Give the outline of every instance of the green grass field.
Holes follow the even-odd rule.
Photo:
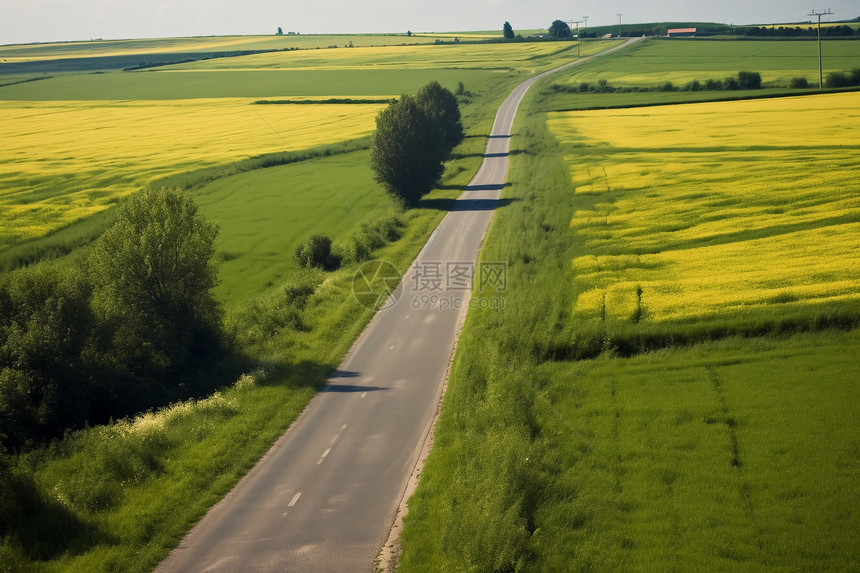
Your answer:
[[[148,71],[85,75],[63,75],[39,82],[31,82],[0,88],[0,99],[7,101],[44,101],[163,100],[202,98],[272,98],[280,96],[392,96],[416,90],[432,77],[447,87],[456,88],[459,80],[477,88],[496,78],[499,72],[422,69],[384,70],[342,70],[234,71],[165,72]]]
[[[858,329],[856,249],[838,246],[856,237],[855,159],[829,161],[833,145],[853,155],[851,134],[857,123],[834,98],[857,99],[854,93],[797,100],[793,115],[787,99],[567,114],[546,113],[550,98],[538,87],[520,111],[512,148],[529,151],[512,157],[510,205],[496,214],[481,257],[508,263],[508,291],[479,293],[506,298],[504,309],[470,311],[459,342],[431,453],[405,519],[400,571],[691,571],[845,571],[860,566],[857,453],[860,449]],[[725,293],[742,297],[772,288],[826,287],[831,279],[819,264],[845,274],[850,297],[804,308],[803,298],[775,297],[754,310],[755,319],[709,295],[696,302],[682,297],[686,287],[706,295],[720,274],[737,280]],[[657,290],[646,280],[627,282],[623,297],[606,294],[606,314],[580,307],[592,279],[623,282],[631,273],[661,282]],[[693,318],[675,321],[637,307],[637,284],[643,307],[651,296],[681,297],[664,308]],[[701,254],[698,280],[649,258],[657,252],[677,262]],[[768,177],[756,168],[780,152],[778,138],[801,139],[798,150],[785,143],[791,161],[775,161]],[[718,122],[737,122],[729,135],[696,113],[719,105]],[[794,170],[819,164],[820,181],[802,198],[807,179]],[[805,122],[803,113],[816,107],[838,125]],[[700,253],[693,245],[707,227],[713,231]],[[760,212],[758,202],[769,198],[780,207]],[[781,275],[781,286],[750,273]],[[559,136],[560,117],[577,125]],[[626,306],[622,317],[612,317],[611,304]],[[776,243],[783,249],[775,260],[766,260]],[[822,234],[808,242],[802,229]],[[699,129],[676,129],[676,123],[698,125]],[[722,143],[706,142],[723,133]]]
[[[369,151],[360,151],[317,160],[310,165],[304,162],[254,171],[221,179],[195,190],[194,196],[203,214],[222,223],[217,256],[221,260],[220,269],[221,282],[216,291],[219,299],[231,307],[246,301],[249,297],[281,284],[299,269],[293,255],[296,247],[314,233],[324,232],[336,241],[343,241],[363,223],[394,213],[395,209],[381,188],[374,182],[369,166]]]
[[[547,363],[538,369],[535,376],[551,381],[542,392],[555,411],[536,406],[536,413],[557,471],[549,480],[550,497],[535,511],[535,555],[535,570],[584,569],[591,567],[616,570],[851,570],[860,565],[860,548],[854,532],[858,526],[856,477],[860,467],[856,453],[860,412],[857,401],[860,360],[844,350],[860,344],[860,335],[856,332],[815,334],[780,341],[731,339],[686,350],[676,350],[627,360],[610,358],[573,365]]]

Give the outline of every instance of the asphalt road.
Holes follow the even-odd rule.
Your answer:
[[[379,311],[326,386],[297,420],[241,482],[195,526],[156,571],[161,573],[176,572],[300,571],[305,572],[373,572],[374,560],[388,536],[407,482],[434,419],[459,325],[465,313],[470,287],[461,281],[472,270],[507,176],[510,135],[516,109],[529,87],[546,74],[540,74],[517,87],[500,108],[488,141],[485,159],[475,178],[440,224],[395,292],[397,303]],[[564,67],[583,63],[583,58]]]

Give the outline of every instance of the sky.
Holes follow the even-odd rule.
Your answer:
[[[321,33],[442,32],[499,29],[506,20],[516,29],[546,28],[554,19],[575,20],[588,15],[588,25],[617,24],[617,13],[622,13],[622,23],[674,21],[704,21],[737,24],[764,24],[805,21],[810,10],[824,11],[829,8],[836,14],[830,19],[852,19],[860,16],[860,3],[856,0],[828,0],[828,4],[810,5],[810,0],[611,0],[400,0],[395,2],[379,0],[0,0],[0,44],[55,41],[221,35],[273,34],[277,27],[306,34]]]

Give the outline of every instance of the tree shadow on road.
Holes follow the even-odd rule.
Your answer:
[[[524,154],[532,155],[533,153],[527,150],[516,149],[503,153],[452,153],[449,158],[453,160],[479,157],[486,158],[495,158],[512,156]]]
[[[424,199],[419,203],[422,208],[434,209],[444,211],[456,212],[463,211],[491,211],[508,205],[520,199],[514,198],[484,199],[472,199],[466,198],[457,200],[445,199]]]
[[[468,191],[502,190],[510,185],[510,183],[506,183],[502,184],[474,185],[441,185],[437,187],[437,189],[448,190],[455,190],[463,192]]]

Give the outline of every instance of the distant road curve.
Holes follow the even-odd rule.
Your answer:
[[[378,552],[388,537],[408,481],[432,427],[459,325],[466,311],[470,289],[452,280],[449,271],[474,265],[507,176],[510,135],[517,108],[529,87],[545,76],[626,47],[635,39],[619,46],[532,77],[514,89],[498,111],[482,165],[474,179],[432,235],[396,291],[398,303],[378,312],[332,377],[293,425],[224,499],[213,507],[157,569],[157,573],[280,571],[313,572],[372,572]],[[440,271],[444,285],[427,278]]]

